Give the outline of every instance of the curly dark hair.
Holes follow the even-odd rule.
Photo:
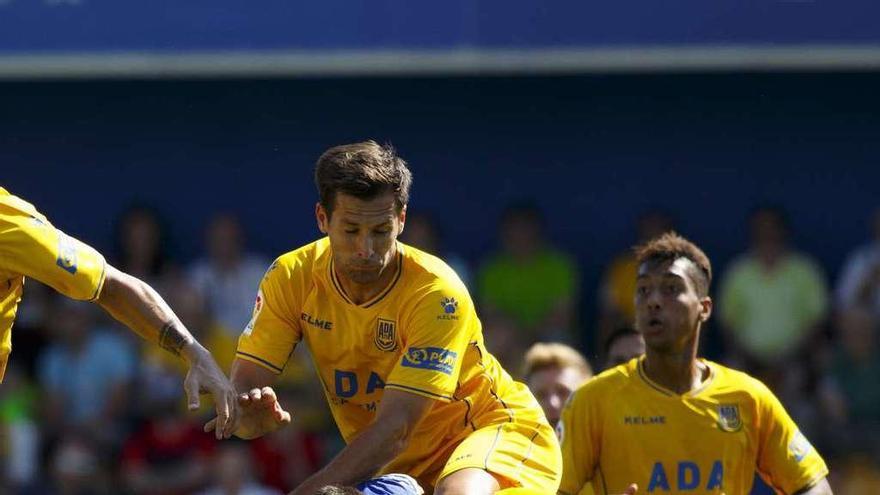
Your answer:
[[[690,260],[698,269],[699,276],[695,278],[698,293],[703,296],[708,295],[709,287],[711,283],[712,275],[711,262],[706,254],[692,242],[673,231],[670,231],[635,248],[636,259],[639,266],[647,262],[667,262],[682,258]]]

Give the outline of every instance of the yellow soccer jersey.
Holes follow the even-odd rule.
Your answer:
[[[48,285],[65,295],[78,300],[94,300],[99,294],[103,284],[106,265],[104,258],[94,249],[54,228],[32,205],[9,193],[0,186],[0,381],[3,376],[11,349],[11,331],[18,303],[20,299],[25,276],[35,279]]]
[[[305,341],[313,358],[335,420],[346,442],[371,423],[385,389],[400,389],[437,400],[414,434],[407,450],[386,467],[384,472],[402,472],[418,478],[420,482],[433,484],[457,444],[473,432],[487,425],[510,423],[545,428],[553,444],[545,449],[556,457],[545,462],[551,479],[559,468],[558,447],[539,405],[525,386],[512,380],[485,348],[480,324],[467,290],[454,272],[439,259],[398,242],[400,262],[392,283],[374,299],[358,306],[352,303],[343,292],[334,272],[329,240],[325,238],[279,257],[270,267],[261,284],[252,319],[239,340],[237,356],[280,373],[297,343]],[[527,444],[515,461],[521,465],[531,462]]]
[[[759,381],[745,374],[705,360],[711,375],[699,389],[679,396],[649,380],[643,372],[643,356],[603,373],[575,392],[564,410],[559,429],[562,439],[564,468],[560,493],[575,494],[587,483],[591,483],[595,493],[622,493],[630,483],[638,483],[640,493],[678,493],[746,495],[750,492],[756,470],[770,486],[786,494],[792,494],[819,481],[829,473],[824,461],[797,428],[776,397]]]

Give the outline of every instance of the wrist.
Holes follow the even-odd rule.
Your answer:
[[[188,342],[184,343],[182,348],[180,354],[187,362],[192,363],[199,361],[207,355],[208,351],[197,341],[193,338]]]

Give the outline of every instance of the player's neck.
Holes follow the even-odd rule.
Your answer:
[[[696,344],[678,352],[660,352],[647,348],[644,364],[644,372],[651,381],[677,394],[683,394],[699,388],[708,377],[709,371],[705,365],[696,358]]]
[[[369,284],[359,284],[351,281],[338,271],[336,273],[338,279],[346,296],[356,305],[360,305],[373,299],[386,289],[392,282],[398,269],[399,259],[395,251],[392,256],[392,262],[385,268],[377,281]]]

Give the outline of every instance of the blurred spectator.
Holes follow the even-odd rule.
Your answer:
[[[150,419],[128,439],[123,448],[122,461],[122,472],[124,485],[129,492],[138,495],[181,495],[188,494],[205,487],[211,479],[211,457],[217,444],[212,435],[204,433],[200,425],[190,420],[181,407],[181,395],[176,400],[154,404],[154,409],[145,412]]]
[[[536,343],[526,352],[524,360],[524,376],[529,388],[537,399],[551,425],[555,427],[561,416],[562,409],[571,394],[593,375],[592,368],[584,357],[573,348],[561,343]]]
[[[640,356],[645,353],[645,341],[641,334],[631,327],[622,327],[611,333],[604,345],[606,369],[625,363],[636,357]]]
[[[37,392],[22,371],[18,361],[14,359],[9,363],[2,387],[0,387],[0,459],[2,459],[2,477],[0,477],[0,493],[31,493],[39,475],[39,454],[41,437],[38,422],[34,412]]]
[[[95,328],[95,307],[87,303],[64,299],[59,301],[52,319],[53,341],[44,351],[39,360],[39,378],[45,393],[43,402],[49,426],[52,432],[60,432],[70,427],[77,427],[103,444],[115,442],[124,426],[126,407],[129,397],[130,386],[136,367],[136,357],[127,340],[117,333],[104,328]]]
[[[167,232],[156,210],[143,205],[134,205],[125,211],[118,220],[116,227],[117,259],[114,265],[121,270],[146,282],[161,292],[163,278],[171,269],[167,251],[168,243]]]
[[[209,313],[219,327],[229,338],[236,339],[250,319],[257,290],[259,283],[269,264],[268,260],[245,251],[245,238],[242,227],[237,218],[229,214],[220,214],[212,219],[208,228],[206,237],[207,257],[196,261],[190,270],[190,281],[203,297]]]
[[[578,299],[578,289],[579,279],[578,268],[572,257],[551,246],[544,233],[544,220],[538,208],[531,204],[517,204],[507,208],[502,217],[500,228],[501,251],[491,256],[480,269],[477,278],[479,300],[485,307],[481,313],[488,316],[497,311],[510,319],[530,343],[539,340],[557,340],[570,341],[575,322],[575,305]]]
[[[599,298],[600,316],[598,342],[605,342],[615,328],[634,326],[634,298],[636,286],[637,270],[637,265],[633,250],[629,248],[616,256],[606,268],[599,290]],[[641,245],[662,234],[673,229],[673,222],[671,216],[664,211],[654,209],[643,213],[637,220],[636,226],[637,244]]]
[[[876,316],[880,317],[880,207],[872,214],[872,225],[873,241],[858,248],[848,256],[843,268],[836,290],[836,302],[839,308],[846,309],[856,306],[870,307]]]
[[[406,244],[439,257],[445,261],[457,274],[466,285],[470,285],[471,274],[466,260],[454,253],[447,252],[442,248],[440,231],[434,220],[426,214],[407,214],[405,228],[399,240]]]
[[[520,368],[523,356],[527,350],[534,341],[532,336],[521,332],[512,318],[498,312],[487,312],[481,316],[483,334],[487,347],[493,355],[506,370],[516,370]]]
[[[253,465],[248,447],[244,444],[233,441],[228,441],[223,444],[214,460],[214,466],[213,479],[217,481],[212,487],[199,493],[203,495],[282,495],[281,491],[261,485],[254,480],[253,473]]]
[[[838,325],[839,341],[833,360],[821,385],[819,395],[825,412],[830,421],[826,426],[830,428],[828,436],[834,447],[834,452],[845,454],[861,452],[880,460],[880,373],[880,353],[878,349],[878,321],[869,310],[854,308],[841,314]]]
[[[746,368],[767,368],[783,369],[786,365],[786,361],[802,351],[825,317],[828,306],[828,294],[821,270],[811,258],[788,247],[788,222],[783,210],[763,206],[753,212],[749,221],[751,236],[750,250],[734,261],[721,280],[718,307],[726,335],[736,358],[745,359]]]
[[[59,495],[101,495],[113,493],[110,488],[110,474],[102,463],[98,448],[87,440],[88,436],[72,435],[63,438],[58,444],[51,458],[51,469],[54,492]]]

